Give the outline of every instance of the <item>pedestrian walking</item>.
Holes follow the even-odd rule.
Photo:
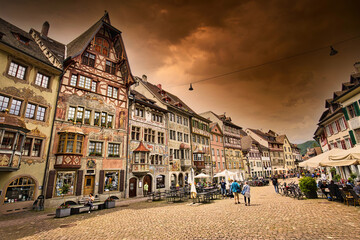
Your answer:
[[[223,178],[220,184],[221,186],[221,194],[224,196],[226,196],[226,183]]]
[[[89,202],[88,200],[89,209],[88,213],[92,212],[91,211],[94,207],[93,208],[93,203],[95,199],[95,198],[91,192],[89,195]]]
[[[244,195],[245,206],[250,206],[250,186],[249,186],[247,181],[246,181],[242,191],[241,193]]]
[[[231,185],[232,185],[233,181],[231,178],[229,181],[229,190],[228,188],[229,193],[229,197],[232,198],[233,196]]]
[[[146,197],[148,193],[148,187],[149,187],[147,182],[146,181],[143,187],[144,195]]]
[[[274,186],[276,194],[277,193],[279,193],[278,186],[278,180],[276,176],[275,175],[272,179],[272,182]]]
[[[234,196],[235,204],[240,204],[239,198],[239,194],[241,191],[240,186],[237,182],[236,179],[231,185],[231,191],[232,191]]]

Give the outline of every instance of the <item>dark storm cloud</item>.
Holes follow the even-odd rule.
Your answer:
[[[3,2],[0,12],[1,17],[27,30],[31,27],[39,29],[46,19],[50,22],[50,36],[66,44],[83,32],[102,16],[105,10],[109,11],[112,24],[123,32],[123,36],[131,67],[134,75],[148,74],[148,80],[156,84],[160,83],[183,99],[195,110],[199,112],[211,110],[218,113],[226,112],[238,124],[244,127],[271,129],[288,134],[290,140],[300,142],[311,138],[324,107],[324,101],[332,96],[332,92],[340,89],[342,82],[348,81],[354,62],[359,60],[360,45],[358,39],[334,46],[340,53],[331,58],[327,49],[307,54],[207,81],[193,84],[195,91],[187,92],[188,83],[298,54],[331,45],[337,42],[359,35],[360,15],[360,1],[264,1],[223,1],[205,0],[197,1],[185,0],[163,1],[120,1],[110,0],[105,3],[91,0],[85,1],[16,1]]]

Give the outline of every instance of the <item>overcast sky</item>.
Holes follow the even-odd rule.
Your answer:
[[[27,31],[32,27],[40,31],[44,21],[49,21],[50,25],[49,36],[63,43],[68,43],[87,29],[103,16],[105,9],[109,12],[112,25],[121,30],[133,75],[140,76],[147,75],[149,81],[155,84],[162,84],[163,88],[182,98],[189,106],[199,113],[211,110],[218,114],[225,113],[232,118],[234,123],[244,128],[271,129],[279,133],[286,134],[293,143],[301,143],[312,138],[321,114],[325,109],[325,99],[332,97],[334,91],[341,90],[341,83],[349,80],[355,62],[360,61],[360,1],[275,1],[271,0],[257,1],[184,0],[164,1],[108,0],[106,4],[99,1],[44,1],[9,1],[1,0],[0,17]],[[196,82],[211,77],[266,63],[265,65],[206,81]],[[330,45],[340,52],[336,56],[329,57]],[[194,91],[188,91],[190,81],[193,82]],[[288,57],[292,57],[282,61],[268,63]]]

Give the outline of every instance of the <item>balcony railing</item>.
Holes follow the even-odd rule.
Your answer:
[[[181,167],[191,167],[191,160],[181,159]]]
[[[1,151],[0,154],[0,171],[15,171],[19,169],[20,165],[21,154],[20,152],[10,153],[6,153],[6,149],[5,152]]]
[[[149,164],[140,163],[142,164],[137,163],[133,163],[132,166],[132,172],[135,173],[145,173],[149,172]]]
[[[73,169],[77,169],[81,168],[81,161],[82,155],[80,154],[60,154],[56,155],[56,161],[54,167],[55,168],[60,168]]]

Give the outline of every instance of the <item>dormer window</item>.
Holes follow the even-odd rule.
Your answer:
[[[105,39],[100,37],[96,37],[95,42],[95,51],[99,53],[108,57],[109,55],[109,50],[110,46],[109,42]]]
[[[28,45],[30,41],[30,39],[18,33],[12,33],[17,40],[21,43],[25,45]]]

